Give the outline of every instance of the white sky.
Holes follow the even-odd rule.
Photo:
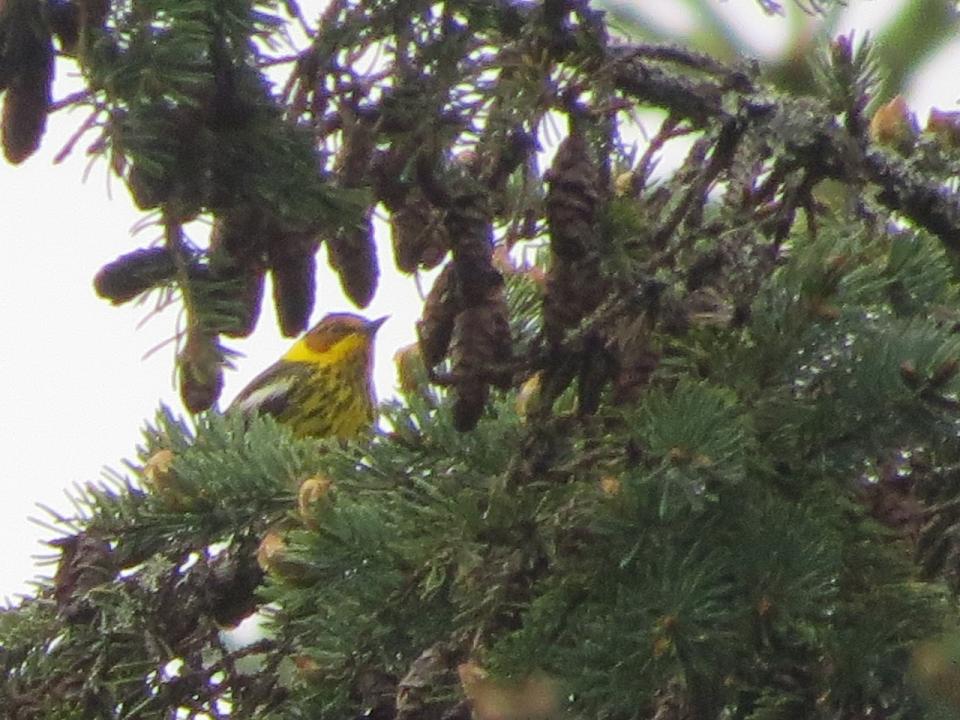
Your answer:
[[[172,378],[173,346],[164,347],[145,360],[143,354],[173,335],[177,312],[174,306],[137,329],[150,308],[131,304],[117,308],[94,295],[92,276],[106,262],[153,239],[157,228],[148,228],[132,239],[131,228],[143,218],[118,180],[108,181],[104,162],[94,162],[85,181],[84,142],[66,162],[54,167],[51,161],[83,117],[62,112],[51,117],[41,150],[18,168],[0,162],[0,242],[6,255],[0,268],[0,510],[0,599],[29,591],[28,580],[41,571],[30,557],[47,551],[39,542],[52,535],[27,519],[44,516],[37,503],[71,513],[64,489],[98,479],[104,466],[122,470],[122,458],[134,458],[144,422],[152,418],[161,400],[183,413]],[[387,238],[380,238],[381,285],[366,316],[392,315],[379,334],[376,377],[380,397],[391,395],[394,382],[392,354],[401,345],[411,342],[420,302],[413,280],[394,271]],[[268,291],[259,325],[253,337],[230,345],[246,354],[235,372],[228,372],[221,404],[225,404],[252,377],[278,357],[292,341],[279,336]],[[916,80],[909,101],[923,123],[930,105],[950,110],[960,95],[955,69],[960,65],[960,40],[939,55]],[[776,54],[789,33],[788,20],[763,16],[754,0],[718,2],[719,12],[733,14],[759,55]],[[902,0],[853,0],[841,28],[862,31],[881,26]],[[325,251],[321,250],[315,320],[331,310],[353,310],[325,265]],[[682,3],[637,0],[637,6],[679,8]],[[55,98],[67,92],[59,81]]]

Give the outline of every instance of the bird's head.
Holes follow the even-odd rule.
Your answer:
[[[372,348],[376,332],[387,318],[383,317],[375,320],[368,320],[360,316],[348,313],[333,313],[327,315],[307,332],[300,341],[290,351],[284,359],[295,361],[308,360],[324,364],[335,364],[359,355],[369,355]],[[310,358],[302,357],[308,353]]]

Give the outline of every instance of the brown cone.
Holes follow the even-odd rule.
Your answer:
[[[407,195],[404,205],[391,214],[391,231],[394,256],[397,267],[403,272],[412,273],[420,266],[429,269],[438,265],[443,259],[449,248],[449,236],[442,220],[442,214],[437,210],[419,193],[413,192]]]
[[[48,29],[43,37],[37,37],[34,28],[40,21],[32,22],[30,16],[18,16],[22,22],[15,20],[11,32],[19,35],[20,41],[16,57],[5,61],[14,63],[5,98],[2,116],[2,136],[4,156],[12,164],[20,164],[38,149],[46,124],[54,68],[52,44]]]
[[[605,286],[598,259],[594,256],[588,256],[579,261],[571,261],[555,255],[547,273],[544,301],[544,328],[547,339],[553,345],[558,345],[566,331],[575,327],[588,315],[597,308],[605,296]]]
[[[199,330],[192,329],[189,333],[185,345],[178,358],[179,364],[180,394],[185,406],[192,414],[208,410],[219,397],[223,384],[222,358],[217,337]]]
[[[369,213],[358,227],[343,229],[327,240],[328,260],[331,267],[338,273],[343,290],[355,305],[362,308],[368,305],[376,291],[379,273],[372,222]]]
[[[315,281],[317,241],[307,234],[288,234],[274,237],[268,248],[268,262],[273,282],[273,294],[280,327],[284,336],[293,337],[305,330],[312,312],[315,299]]]
[[[173,278],[177,272],[173,256],[167,247],[155,247],[135,250],[120,257],[104,266],[94,278],[94,286],[97,294],[117,305],[127,302],[142,293]]]
[[[457,430],[463,432],[473,429],[481,416],[489,393],[490,383],[502,388],[510,387],[511,375],[506,367],[511,355],[511,341],[507,307],[502,289],[491,292],[486,303],[463,309],[456,317],[451,351],[452,373],[455,379],[454,391],[456,397],[453,408],[454,425]]]
[[[595,227],[598,198],[598,171],[590,156],[586,140],[577,132],[567,137],[560,145],[553,163],[545,178],[550,185],[546,201],[546,212],[551,240],[551,249],[555,255],[571,260],[577,260],[595,245]]]
[[[215,220],[210,240],[209,262],[212,278],[225,283],[231,291],[231,307],[236,309],[231,321],[218,329],[227,337],[247,337],[254,331],[261,309],[264,284],[264,264],[262,258],[262,239],[265,231],[261,213],[243,211],[228,214]]]
[[[460,308],[460,304],[455,284],[455,270],[451,261],[444,268],[436,280],[425,302],[421,320],[417,324],[418,339],[423,359],[428,369],[442,362],[447,353],[454,328],[454,322]]]
[[[376,136],[373,123],[364,118],[353,116],[348,117],[348,113],[344,111],[343,143],[337,156],[335,170],[340,183],[343,187],[354,188],[362,187],[367,184],[370,167],[375,148]]]

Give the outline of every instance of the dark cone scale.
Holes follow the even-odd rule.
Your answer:
[[[41,15],[40,3],[29,0],[6,0],[0,7],[3,11],[5,32],[0,38],[0,45],[4,47],[3,70],[7,85],[2,114],[2,140],[4,155],[9,163],[18,164],[30,157],[38,148],[45,129],[54,70],[54,52],[49,28]]]

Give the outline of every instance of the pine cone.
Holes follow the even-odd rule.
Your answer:
[[[443,360],[447,353],[454,328],[454,322],[460,308],[460,302],[454,280],[454,266],[450,261],[437,278],[425,302],[421,320],[417,324],[417,333],[422,356],[427,367],[432,368]]]
[[[369,172],[375,196],[389,211],[394,212],[403,206],[412,188],[412,183],[404,179],[404,173],[413,153],[414,149],[409,141],[395,139],[389,149],[375,152],[372,158]]]
[[[6,158],[12,164],[20,164],[37,150],[46,125],[54,68],[54,53],[49,29],[41,16],[39,3],[14,0],[3,12],[5,21],[9,23],[3,61],[8,68],[4,73],[7,77],[7,87],[2,116],[3,151]]]
[[[293,337],[306,329],[315,302],[315,281],[317,240],[310,235],[290,233],[273,237],[267,249],[268,263],[273,281],[273,290],[274,300],[282,333],[286,336]]]
[[[373,228],[369,212],[361,222],[360,226],[342,229],[327,239],[328,261],[331,267],[338,273],[343,291],[355,305],[362,308],[369,304],[376,290],[379,272]]]
[[[424,650],[411,665],[409,670],[397,684],[395,704],[397,720],[440,720],[445,703],[435,696],[437,689],[453,683],[454,676],[455,652],[444,643],[438,642]]]
[[[261,261],[266,245],[264,240],[277,232],[275,228],[271,228],[266,214],[256,206],[242,205],[220,214],[215,219],[211,233],[209,253],[211,257],[225,256],[240,265],[250,265]]]
[[[595,227],[598,199],[598,171],[590,155],[588,146],[582,135],[576,133],[568,136],[560,145],[553,163],[544,178],[550,185],[546,200],[546,213],[551,239],[551,249],[555,255],[570,260],[580,259],[597,244]]]
[[[614,372],[614,360],[603,337],[596,333],[589,333],[584,340],[584,348],[579,357],[580,364],[577,380],[577,410],[580,415],[592,415],[598,409],[604,388]]]
[[[230,337],[247,337],[253,332],[260,314],[265,278],[261,239],[265,231],[260,213],[243,212],[230,214],[216,219],[211,234],[208,254],[211,279],[219,284],[218,290],[223,301],[224,309],[232,311],[232,316],[216,330]]]
[[[577,262],[568,260],[559,256],[555,256],[547,274],[544,301],[544,328],[547,339],[554,347],[560,343],[566,331],[577,326],[583,319],[597,308],[606,296],[606,287],[598,259],[594,256],[587,257]]]
[[[500,286],[503,280],[492,264],[493,241],[492,226],[486,193],[466,191],[453,196],[445,217],[445,226],[452,245],[453,261],[456,268],[458,288],[465,306],[483,304],[491,290]]]
[[[504,389],[510,386],[511,374],[506,366],[510,359],[512,350],[507,306],[501,289],[492,293],[486,303],[465,309],[456,316],[451,352],[452,368],[456,398],[453,409],[455,428],[461,432],[473,429],[481,416],[487,399],[491,383]]]
[[[341,186],[349,188],[356,188],[366,186],[369,181],[369,173],[375,148],[376,136],[374,125],[370,120],[350,114],[346,111],[340,114],[344,118],[343,141],[336,160],[335,170]]]
[[[104,266],[94,278],[94,286],[97,294],[117,305],[127,302],[148,290],[169,281],[175,276],[176,266],[173,256],[167,247],[156,247],[136,250],[120,257]]]
[[[403,205],[391,214],[391,230],[394,255],[396,265],[402,272],[412,273],[420,266],[429,269],[438,265],[443,259],[449,248],[449,237],[440,211],[436,210],[419,192],[409,193]]]
[[[211,325],[208,321],[208,329],[231,338],[239,338],[248,337],[254,330],[258,321],[262,305],[265,275],[262,265],[242,267],[231,261],[229,265],[219,262],[215,263],[211,260],[210,266],[199,269],[210,271],[199,277],[193,278],[196,282],[204,281],[208,284],[204,291],[208,296],[210,303],[214,307],[215,319]]]
[[[209,409],[219,397],[223,385],[222,356],[216,335],[192,328],[188,334],[186,343],[178,358],[181,397],[186,408],[192,413],[198,413]]]

